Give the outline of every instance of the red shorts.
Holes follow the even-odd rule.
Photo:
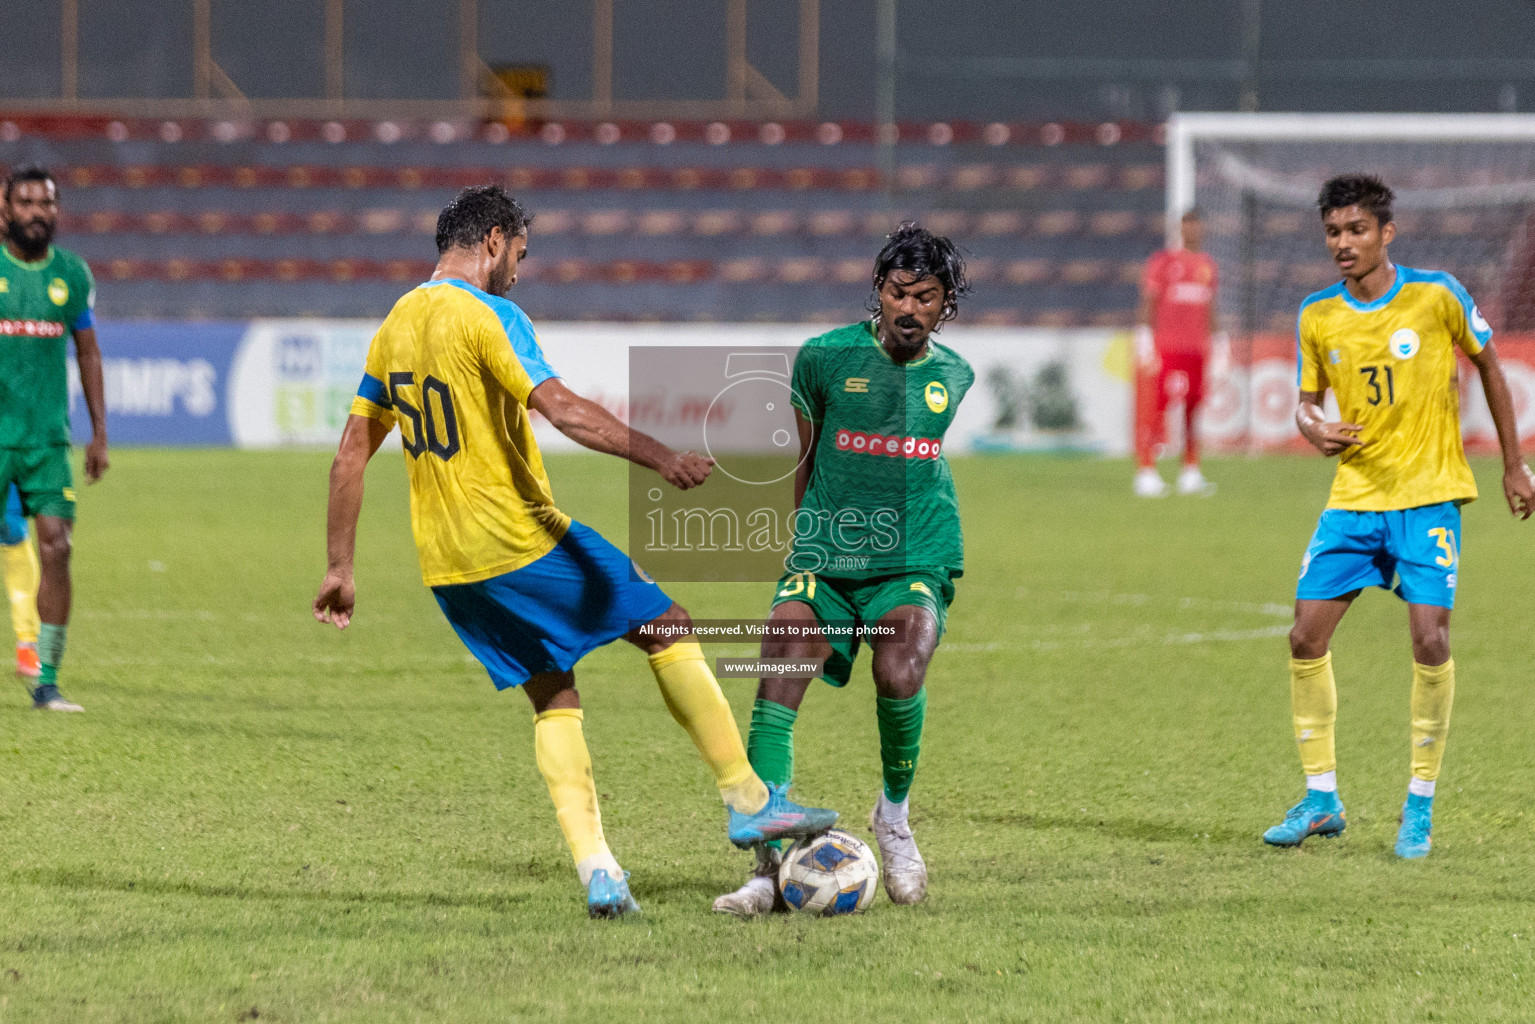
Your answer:
[[[1204,396],[1204,372],[1206,357],[1202,352],[1159,352],[1160,369],[1157,374],[1156,389],[1156,410],[1159,417],[1163,416],[1172,402],[1181,400],[1190,414],[1199,407]]]

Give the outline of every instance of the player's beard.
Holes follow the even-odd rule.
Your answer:
[[[500,261],[491,269],[487,283],[487,292],[494,295],[504,295],[511,287],[513,272],[511,268],[510,249],[507,249]]]
[[[8,238],[26,259],[36,259],[45,254],[54,236],[55,225],[39,217],[25,222],[11,221],[7,223],[6,232]]]
[[[892,349],[902,352],[913,352],[921,349],[928,339],[930,333],[921,333],[913,336],[909,342],[906,335],[899,332],[911,329],[921,331],[922,326],[915,316],[901,316],[890,322],[890,329],[886,334],[886,340]]]

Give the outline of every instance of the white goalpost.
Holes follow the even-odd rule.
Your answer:
[[[1399,264],[1451,272],[1466,286],[1515,356],[1530,361],[1528,403],[1535,407],[1535,350],[1518,352],[1522,340],[1535,347],[1535,114],[1173,114],[1166,127],[1166,226],[1169,245],[1176,245],[1180,215],[1197,205],[1206,223],[1206,247],[1221,269],[1220,312],[1237,348],[1233,379],[1214,392],[1206,420],[1217,446],[1252,450],[1293,443],[1293,356],[1281,354],[1303,297],[1338,280],[1338,274],[1326,256],[1315,201],[1322,183],[1338,173],[1378,173],[1395,192],[1398,233],[1391,255]],[[1475,443],[1480,397],[1468,395],[1466,433]]]

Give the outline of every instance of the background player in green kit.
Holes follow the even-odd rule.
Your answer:
[[[5,246],[0,251],[0,494],[15,484],[26,516],[34,517],[41,569],[37,608],[41,623],[38,639],[40,674],[32,693],[34,708],[63,711],[83,710],[60,695],[57,683],[71,601],[70,553],[75,497],[70,461],[69,401],[66,368],[66,336],[74,338],[83,391],[92,424],[92,438],[86,449],[84,471],[89,482],[99,479],[108,466],[101,359],[94,331],[94,281],[83,259],[52,244],[59,211],[57,185],[50,173],[38,167],[16,170],[6,179],[4,193]]]
[[[930,338],[940,324],[956,315],[958,300],[968,289],[963,261],[952,242],[907,223],[892,234],[874,264],[872,318],[809,340],[799,351],[791,378],[802,453],[795,480],[797,505],[793,548],[774,596],[769,624],[811,627],[809,639],[764,639],[762,658],[825,659],[821,677],[834,686],[846,685],[861,641],[848,624],[871,625],[890,632],[870,635],[884,783],[870,820],[880,849],[885,890],[894,903],[916,903],[926,894],[927,871],[908,824],[908,794],[916,768],[926,703],[925,672],[942,636],[956,578],[963,572],[963,541],[953,480],[942,452],[944,435],[975,376],[965,359]],[[764,781],[788,784],[793,760],[792,730],[809,678],[764,677],[759,684],[748,740],[748,759]],[[763,845],[748,884],[716,900],[715,911],[748,917],[770,911],[777,897],[777,850]]]

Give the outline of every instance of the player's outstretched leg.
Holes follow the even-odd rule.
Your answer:
[[[729,813],[729,840],[741,849],[776,839],[817,835],[834,826],[839,814],[833,810],[800,806],[787,798],[787,786],[767,786],[752,768],[729,705],[691,632],[691,621],[684,609],[675,604],[645,630],[630,635],[631,641],[644,648],[669,711],[689,734],[713,775]],[[680,640],[655,639],[681,635]]]
[[[799,707],[811,680],[804,677],[767,676],[760,680],[752,713],[746,748],[748,759],[755,772],[767,785],[787,787],[792,780],[794,759],[793,733]],[[778,876],[782,861],[781,844],[777,841],[754,846],[755,862],[751,876],[743,886],[716,899],[713,911],[751,918],[772,911],[789,912],[779,890]],[[765,637],[760,651],[763,659],[825,660],[831,649],[819,635],[807,631],[804,638]],[[793,619],[813,625],[816,621],[814,613],[799,601],[775,606],[770,619],[781,622]]]
[[[588,916],[609,918],[640,911],[627,886],[628,873],[622,870],[605,841],[589,752],[583,738],[583,715],[571,673],[544,673],[531,678],[523,685],[535,709],[534,741],[537,766],[544,777],[582,885],[587,891]]]
[[[1412,708],[1412,773],[1395,848],[1396,855],[1404,859],[1419,859],[1427,856],[1431,848],[1432,816],[1435,787],[1443,757],[1454,693],[1455,675],[1453,659],[1437,665],[1415,663],[1411,702]]]

